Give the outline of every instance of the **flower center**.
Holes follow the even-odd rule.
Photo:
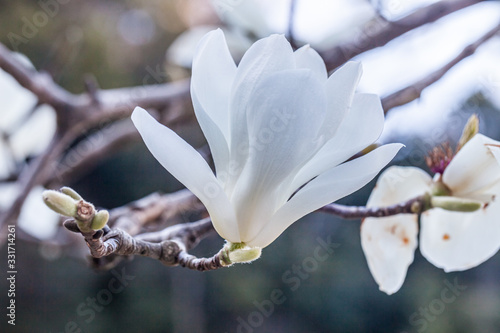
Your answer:
[[[448,142],[446,142],[432,149],[425,158],[427,165],[433,173],[438,174],[436,173],[442,174],[451,161],[454,155],[455,155]]]

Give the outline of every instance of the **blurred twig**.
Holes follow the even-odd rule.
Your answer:
[[[192,212],[197,210],[204,211],[203,207],[195,196],[189,190],[185,189],[173,193],[165,194],[154,193],[127,205],[110,210],[110,220],[109,224],[113,227],[122,229],[133,235],[137,235],[145,225],[159,219],[166,220],[178,215],[188,212]]]
[[[320,208],[319,211],[335,215],[345,219],[357,219],[371,217],[384,217],[402,214],[418,214],[429,208],[429,196],[423,195],[398,204],[386,207],[366,207],[362,206],[358,207],[354,206],[348,206],[332,203]]]
[[[42,184],[52,177],[51,174],[54,170],[54,161],[59,161],[63,153],[72,142],[84,133],[93,128],[113,119],[118,119],[130,115],[134,107],[138,105],[147,108],[154,108],[163,109],[177,100],[187,98],[189,94],[189,80],[180,81],[173,83],[106,90],[97,90],[97,84],[93,84],[88,93],[77,95],[70,93],[55,83],[48,74],[39,72],[21,62],[9,49],[0,43],[0,68],[11,75],[24,87],[36,95],[41,103],[51,105],[57,113],[57,128],[55,136],[46,151],[31,162],[19,175],[20,193],[15,200],[13,205],[5,211],[0,213],[0,231],[8,222],[16,220],[23,203],[31,189],[38,184]],[[118,139],[110,141],[110,145],[116,143]],[[121,140],[129,134],[125,133]]]
[[[391,109],[398,106],[406,104],[420,97],[423,90],[427,87],[438,81],[440,79],[451,69],[461,61],[474,54],[477,48],[494,36],[500,31],[500,24],[489,31],[475,42],[465,47],[456,57],[439,69],[420,80],[407,87],[400,90],[383,98],[382,101],[383,108],[386,114]]]
[[[435,21],[449,14],[482,1],[483,0],[443,0],[421,9],[397,21],[392,22],[384,20],[379,20],[367,27],[353,40],[324,51],[321,54],[329,71],[333,70],[354,57],[364,52],[384,45],[407,32],[424,25]]]
[[[290,7],[289,12],[288,27],[287,36],[290,43],[293,48],[296,49],[298,48],[294,35],[294,29],[295,17],[296,5],[297,1],[295,0],[290,0]]]

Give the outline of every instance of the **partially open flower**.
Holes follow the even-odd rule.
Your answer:
[[[390,167],[380,177],[368,201],[367,207],[383,207],[398,203],[426,193],[442,195],[437,197],[445,208],[446,196],[463,199],[463,207],[456,208],[465,210],[476,202],[482,203],[484,208],[466,213],[436,208],[426,211],[421,215],[420,249],[423,256],[434,265],[448,272],[464,270],[477,266],[495,254],[500,247],[500,202],[497,198],[500,194],[500,164],[493,154],[500,156],[498,142],[478,133],[465,144],[451,160],[443,164],[443,174],[437,174],[433,179],[421,169],[413,167]],[[382,291],[391,294],[399,290],[405,279],[407,268],[412,262],[417,243],[418,226],[417,215],[404,214],[390,217],[364,219],[361,228],[361,236],[362,246],[371,272]],[[441,157],[448,159],[448,149],[444,149]],[[448,200],[450,204],[458,204],[460,200]]]
[[[324,63],[319,55],[307,45],[294,52],[285,38],[279,34],[257,41],[245,54],[237,68],[230,55],[221,30],[210,32],[200,43],[193,64],[191,93],[196,115],[209,144],[215,164],[217,178],[201,155],[171,130],[157,122],[144,109],[136,108],[131,118],[151,152],[165,168],[197,196],[205,204],[219,235],[233,243],[243,243],[251,247],[266,247],[294,222],[303,216],[364,186],[393,158],[402,145],[398,144],[385,145],[357,159],[342,163],[375,141],[382,131],[384,117],[379,98],[375,95],[354,93],[361,74],[361,64],[350,62],[328,78]]]

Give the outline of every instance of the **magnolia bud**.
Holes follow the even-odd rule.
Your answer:
[[[261,257],[261,248],[257,247],[250,247],[242,243],[230,243],[228,242],[225,247],[227,254],[226,260],[229,259],[229,264],[236,263],[248,263],[257,259]]]
[[[83,199],[76,191],[71,188],[67,187],[63,187],[59,190],[63,193],[69,196],[75,200],[78,201],[83,200]]]
[[[94,230],[99,230],[103,228],[105,226],[109,219],[109,215],[108,211],[104,210],[97,212],[93,218],[90,227]]]
[[[67,195],[56,191],[50,190],[45,190],[42,195],[44,202],[50,209],[61,215],[69,217],[75,217],[77,210],[77,203],[74,199]]]
[[[255,260],[261,257],[261,248],[257,247],[253,248],[248,247],[244,249],[239,249],[229,253],[229,259],[234,263],[247,263]]]
[[[472,115],[471,115],[466,124],[464,127],[461,137],[458,143],[456,151],[458,152],[468,141],[478,133],[479,127],[479,120],[478,115],[474,114]]]

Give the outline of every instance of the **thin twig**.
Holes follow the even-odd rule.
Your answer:
[[[0,230],[3,231],[7,225],[9,221],[14,220],[19,214],[24,201],[33,187],[40,183],[40,180],[43,176],[43,171],[49,163],[59,151],[59,139],[56,133],[56,135],[44,152],[40,155],[26,168],[22,172],[19,177],[18,182],[20,186],[20,190],[18,195],[11,206],[6,210],[0,214]]]
[[[193,212],[198,211],[202,212],[205,210],[196,197],[188,189],[184,189],[176,192],[161,195],[157,192],[124,206],[116,208],[110,211],[110,219],[109,224],[113,227],[122,229],[133,235],[137,235],[142,229],[146,225],[159,219],[166,220],[187,212]],[[161,239],[170,239],[165,237]]]
[[[186,252],[199,241],[211,233],[213,229],[210,219],[206,219],[196,222],[183,224],[181,229],[178,225],[167,228],[176,230],[169,233],[171,237],[160,242],[152,242],[132,236],[126,232],[120,229],[114,229],[110,230],[107,226],[103,231],[80,232],[83,236],[93,258],[100,258],[111,255],[126,256],[131,256],[138,255],[151,258],[159,261],[168,266],[175,266],[180,265],[187,268],[202,271],[212,270],[224,267],[229,266],[229,262],[224,264],[224,260],[227,256],[223,249],[213,256],[209,258],[198,258]],[[75,221],[66,221],[65,227],[74,232],[78,232],[78,227]]]
[[[140,105],[145,108],[163,108],[176,99],[183,99],[189,97],[189,80],[182,80],[172,83],[103,90],[97,89],[97,83],[93,82],[89,92],[78,95],[71,94],[55,83],[48,74],[38,72],[22,63],[9,49],[0,43],[0,68],[11,75],[20,84],[37,96],[41,103],[53,106],[59,117],[68,117],[73,118],[64,125],[69,126],[83,119],[92,119],[93,125],[111,118],[121,118],[129,115],[135,106]]]
[[[287,36],[292,48],[297,49],[298,47],[297,43],[296,42],[294,34],[295,18],[296,5],[297,1],[295,0],[290,0],[289,14],[288,25],[288,29]]]
[[[18,83],[36,95],[41,103],[45,103],[54,106],[68,105],[74,96],[53,82],[52,78],[47,73],[40,73],[20,61],[18,57],[6,47],[0,43],[0,68],[14,77]]]
[[[430,74],[424,78],[414,83],[409,86],[398,91],[383,98],[382,101],[383,108],[386,114],[392,108],[406,104],[420,97],[423,90],[440,79],[452,68],[466,58],[474,54],[479,47],[495,35],[500,31],[500,24],[489,31],[475,42],[465,47],[456,57],[439,69]]]
[[[87,93],[79,95],[71,94],[55,83],[48,74],[39,72],[21,62],[15,54],[0,43],[0,68],[7,72],[23,86],[37,96],[40,102],[50,105],[55,109],[57,116],[57,131],[48,149],[26,167],[18,177],[21,184],[21,191],[15,200],[13,205],[0,214],[0,232],[8,222],[16,219],[25,199],[32,188],[47,181],[51,176],[51,171],[55,171],[54,161],[59,161],[60,157],[67,147],[77,138],[96,126],[101,126],[104,122],[130,115],[135,106],[140,105],[144,107],[163,108],[176,100],[188,98],[189,94],[189,80],[157,85],[106,90],[98,90],[96,85]]]
[[[395,22],[391,22],[384,20],[379,20],[371,24],[362,31],[354,41],[350,41],[327,50],[320,53],[325,61],[328,70],[330,71],[335,69],[354,57],[364,52],[384,45],[407,32],[424,25],[435,21],[449,14],[482,1],[483,0],[444,0],[423,8]]]
[[[348,206],[332,203],[320,208],[319,211],[331,214],[346,219],[357,219],[369,217],[384,217],[402,214],[418,214],[420,213],[429,207],[428,196],[422,195],[424,196],[419,196],[402,203],[386,207],[375,207],[353,206]]]

